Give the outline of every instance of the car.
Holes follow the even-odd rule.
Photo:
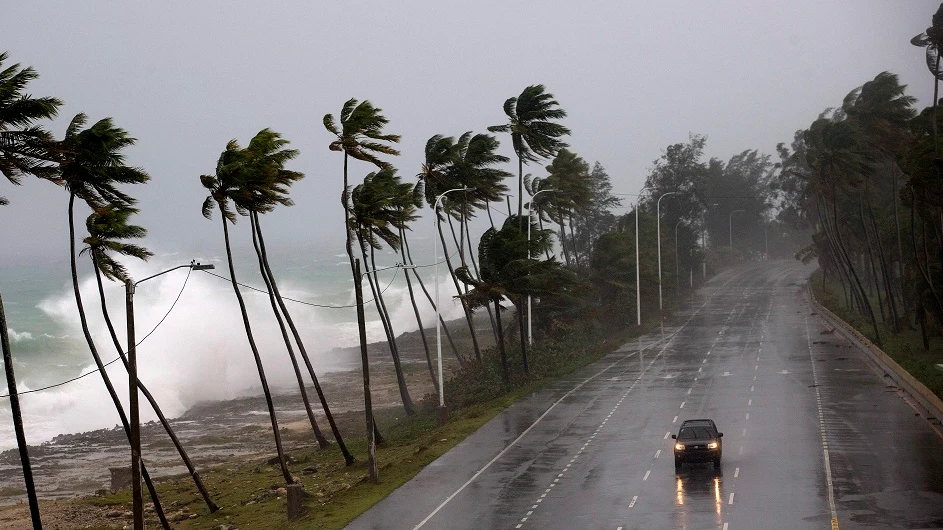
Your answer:
[[[676,471],[680,469],[683,463],[704,462],[712,462],[715,468],[720,468],[722,453],[722,441],[723,433],[719,432],[713,420],[709,419],[694,419],[682,421],[678,434],[670,437],[675,440],[674,449],[674,459]]]

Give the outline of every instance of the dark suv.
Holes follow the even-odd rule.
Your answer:
[[[715,468],[720,467],[722,452],[722,441],[723,433],[718,431],[714,422],[709,419],[695,419],[682,422],[678,434],[670,437],[675,440],[674,451],[674,459],[676,471],[685,462],[712,462]]]

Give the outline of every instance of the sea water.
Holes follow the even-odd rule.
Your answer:
[[[212,271],[177,270],[140,283],[133,294],[139,377],[169,417],[180,415],[197,402],[260,394],[261,383],[229,276],[227,258],[223,255],[201,259],[216,266]],[[114,427],[120,421],[95,365],[81,328],[67,254],[63,259],[28,260],[0,266],[0,292],[3,298],[27,440],[32,446],[60,434]],[[282,294],[320,378],[335,371],[359,369],[359,355],[333,350],[359,344],[351,269],[346,255],[330,248],[290,246],[269,248],[269,259]],[[248,287],[265,290],[252,249],[234,254],[237,279],[248,286],[241,288],[267,379],[273,388],[287,388],[297,383],[267,294]],[[103,317],[98,289],[87,255],[78,257],[80,289],[91,336],[104,363],[119,357]],[[396,333],[418,329],[402,269],[393,268],[377,273]],[[122,347],[126,347],[125,289],[121,283],[104,280],[108,311]],[[133,278],[140,279],[190,261],[189,256],[167,252],[151,258],[147,263],[124,260]],[[456,319],[462,311],[453,298],[455,290],[444,266],[439,267],[443,317]],[[0,398],[0,450],[16,447],[8,397]],[[105,369],[127,407],[128,375],[119,359]],[[375,307],[366,304],[367,336],[370,342],[385,340]],[[436,312],[413,281],[424,326],[434,326]],[[377,255],[377,269],[403,260],[390,252]],[[434,288],[432,267],[417,268],[432,296]],[[157,418],[146,404],[140,408],[142,423]],[[373,299],[368,284],[364,282],[364,298]],[[428,263],[433,254],[422,249]],[[5,378],[0,391],[7,395]]]

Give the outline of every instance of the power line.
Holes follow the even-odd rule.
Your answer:
[[[171,306],[165,314],[160,320],[141,340],[136,343],[135,348],[139,346],[150,336],[155,332],[160,325],[164,322],[176,305],[180,298],[187,284],[192,269],[189,269],[187,275],[179,293]],[[67,380],[58,383],[35,389],[19,392],[17,393],[20,395],[43,391],[58,387],[78,380],[98,372],[102,369],[96,367],[94,370]],[[119,356],[104,364],[102,368],[109,366],[122,358]],[[0,394],[0,398],[10,397],[9,394]]]

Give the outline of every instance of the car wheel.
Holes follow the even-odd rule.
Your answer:
[[[719,468],[721,465],[721,459],[718,457],[713,460],[713,464],[714,468]]]
[[[682,461],[680,459],[676,458],[675,458],[674,462],[675,470],[678,471],[680,470],[682,465]]]

